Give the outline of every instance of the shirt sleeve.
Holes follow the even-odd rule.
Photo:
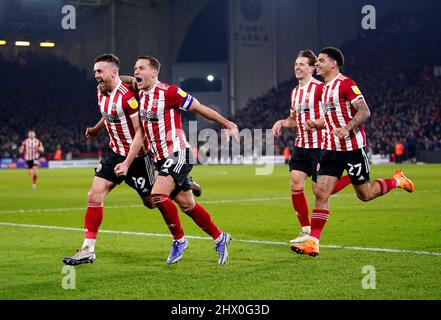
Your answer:
[[[130,115],[128,116],[133,116],[137,114],[139,111],[139,100],[137,96],[133,91],[130,91],[123,96],[122,106],[125,111]]]
[[[343,94],[351,103],[351,104],[360,98],[364,98],[360,90],[357,85],[354,81],[350,79],[346,79],[342,84],[342,90]]]
[[[170,107],[174,108],[178,108],[184,111],[188,111],[192,104],[194,99],[192,96],[180,88],[176,86],[170,86],[169,92],[170,106]]]

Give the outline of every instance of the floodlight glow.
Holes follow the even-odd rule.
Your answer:
[[[40,42],[40,47],[51,48],[55,46],[55,43],[53,42]]]
[[[16,46],[20,46],[25,47],[30,46],[30,42],[28,41],[16,41],[15,44]]]
[[[0,45],[6,45],[7,43],[7,41],[5,40],[0,40]]]
[[[210,75],[207,76],[207,80],[210,82],[214,81],[214,76],[210,74]]]

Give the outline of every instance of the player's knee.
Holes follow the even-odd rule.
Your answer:
[[[359,192],[358,191],[357,196],[360,200],[364,202],[368,202],[371,198],[369,195],[369,194]]]
[[[176,201],[182,211],[182,212],[186,212],[192,209],[195,205],[195,199],[194,201],[193,197],[186,197],[184,198],[180,197],[182,198],[177,198]]]
[[[291,191],[296,191],[305,189],[304,188],[304,183],[298,182],[300,181],[295,181],[291,180],[290,185]]]
[[[182,202],[178,204],[180,208],[183,211],[181,212],[186,212],[190,210],[194,207],[195,203],[195,202],[192,198],[191,201],[188,201]]]
[[[87,198],[88,202],[103,202],[104,200],[104,195],[102,193],[95,191],[97,190],[91,189],[88,191]]]
[[[151,198],[145,199],[144,197],[142,200],[145,207],[149,208],[147,209],[152,209],[156,208],[156,205]]]
[[[317,204],[318,203],[327,203],[330,195],[327,189],[325,188],[317,187],[315,190],[315,194]]]

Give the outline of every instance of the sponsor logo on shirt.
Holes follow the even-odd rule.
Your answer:
[[[157,114],[151,111],[147,111],[141,110],[139,114],[142,121],[148,121],[155,122],[159,121]]]
[[[353,86],[351,87],[353,92],[357,95],[360,95],[361,93],[361,92],[357,86]]]
[[[177,91],[177,92],[181,97],[185,98],[187,95],[187,93],[181,89],[179,87]]]
[[[129,105],[132,109],[134,109],[138,108],[138,101],[133,97],[127,101]]]
[[[327,112],[334,112],[336,111],[336,107],[335,107],[334,103],[329,101],[330,102],[326,102],[322,103],[322,107],[324,112],[326,113]]]

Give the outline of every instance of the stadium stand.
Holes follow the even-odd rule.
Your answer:
[[[0,133],[0,157],[9,158],[15,158],[19,156],[17,149],[29,129],[35,130],[39,139],[43,142],[46,152],[45,156],[51,159],[59,143],[63,153],[77,158],[80,154],[94,153],[101,149],[105,135],[94,141],[87,141],[84,137],[85,127],[94,124],[99,118],[98,109],[93,107],[97,104],[94,88],[96,85],[94,80],[89,80],[86,74],[62,59],[53,55],[39,55],[29,52],[18,55],[13,61],[0,57],[0,74],[6,79],[0,89],[1,98],[0,103],[0,116],[1,120]]]
[[[355,80],[364,94],[373,114],[366,124],[367,140],[372,154],[392,154],[396,142],[401,141],[405,147],[404,159],[415,159],[418,150],[441,151],[441,128],[440,124],[441,108],[441,76],[434,76],[434,67],[441,65],[441,39],[430,36],[435,30],[440,31],[441,26],[423,7],[420,11],[416,11],[404,13],[390,12],[382,20],[386,24],[375,30],[362,31],[356,40],[347,43],[341,48],[346,58],[346,64],[342,71]],[[247,107],[236,113],[236,120],[240,128],[271,128],[274,122],[289,115],[289,103],[290,92],[297,84],[296,79],[292,78],[258,98],[249,101]],[[292,147],[293,133],[286,130],[282,138],[277,140],[280,144],[276,146],[276,152],[280,155],[285,146]]]
[[[415,159],[418,150],[441,151],[441,76],[434,75],[434,68],[441,65],[441,38],[431,36],[441,32],[441,26],[423,6],[419,11],[385,13],[381,26],[374,30],[361,31],[356,39],[347,43],[341,48],[347,60],[342,71],[355,80],[364,94],[373,114],[366,124],[368,144],[372,154],[392,154],[397,141],[402,142],[405,148],[404,160]],[[0,102],[0,158],[18,158],[17,150],[28,129],[34,129],[46,148],[46,156],[51,160],[57,145],[61,145],[63,155],[72,155],[73,158],[96,154],[107,140],[107,134],[94,141],[84,139],[84,130],[100,118],[96,108],[95,81],[86,74],[63,59],[49,54],[42,55],[26,52],[18,55],[12,61],[0,56],[0,72],[6,80],[0,88],[0,93],[3,98]],[[245,108],[238,110],[233,120],[241,128],[255,128],[270,129],[275,121],[288,116],[290,92],[297,82],[292,77],[258,98],[250,100]],[[286,129],[281,139],[276,139],[275,152],[281,155],[285,147],[293,148],[294,133]],[[438,7],[431,9],[441,11],[441,3],[434,4]]]

